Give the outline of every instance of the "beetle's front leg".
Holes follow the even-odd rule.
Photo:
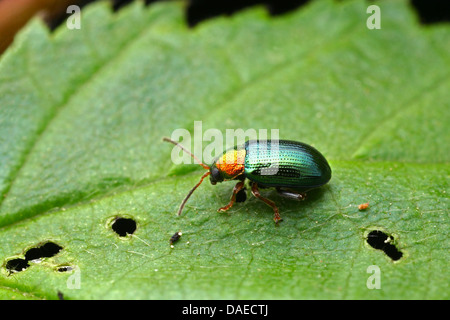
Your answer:
[[[268,199],[261,196],[257,185],[258,184],[254,183],[252,184],[252,188],[251,190],[253,195],[259,199],[263,201],[267,204],[273,208],[274,212],[274,221],[278,224],[279,221],[283,219],[279,216],[279,211],[277,207],[274,202]]]
[[[227,205],[219,209],[218,208],[218,212],[222,212],[226,211],[232,207],[236,200],[236,195],[244,186],[244,181],[241,181],[237,183],[234,188],[233,191],[230,201]]]

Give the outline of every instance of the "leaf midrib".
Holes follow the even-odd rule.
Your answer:
[[[98,202],[107,199],[111,199],[122,196],[127,193],[132,193],[142,189],[145,189],[155,184],[171,180],[176,181],[193,176],[200,176],[202,171],[194,171],[183,175],[175,176],[166,176],[157,178],[140,185],[134,184],[132,187],[125,190],[117,191],[121,186],[114,190],[110,190],[109,192],[97,197],[91,198],[66,206],[58,207],[58,210],[54,210],[57,208],[52,208],[13,222],[7,223],[0,226],[0,231],[13,226],[46,214],[55,214],[66,213],[70,210],[75,210],[84,206],[90,206],[93,201]],[[414,166],[426,168],[432,166],[437,167],[441,166],[443,167],[447,165],[447,163],[422,163],[410,162],[388,161],[372,161],[353,159],[351,160],[331,160],[330,163],[353,164],[358,164],[365,163],[363,164],[387,165],[394,167],[398,164],[405,166]]]

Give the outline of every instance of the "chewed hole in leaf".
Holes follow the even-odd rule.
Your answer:
[[[74,267],[70,266],[66,265],[68,266],[59,266],[56,270],[59,272],[72,272],[74,269]]]
[[[55,243],[50,241],[43,244],[29,249],[25,254],[25,259],[17,258],[7,261],[5,267],[9,273],[20,272],[26,270],[30,266],[29,261],[35,261],[39,260],[43,258],[47,258],[52,257],[62,250],[62,247]]]
[[[15,258],[17,259],[12,259],[8,261],[7,260],[6,266],[5,266],[8,272],[8,273],[12,273],[24,271],[25,269],[29,267],[29,264],[27,260],[19,258]]]
[[[394,238],[390,235],[387,234],[382,231],[378,230],[372,230],[367,236],[367,243],[372,247],[376,249],[381,250],[390,258],[395,261],[399,260],[403,255],[403,253],[397,249],[397,247],[393,244]]]
[[[136,231],[137,226],[136,221],[130,218],[119,217],[114,220],[114,221],[111,226],[112,230],[116,233],[121,237],[125,237],[132,234]]]
[[[25,254],[25,259],[28,261],[44,258],[52,257],[62,250],[62,247],[55,243],[51,242],[47,242],[41,246],[29,249]]]

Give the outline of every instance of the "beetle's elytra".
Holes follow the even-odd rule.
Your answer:
[[[162,140],[172,143],[191,155],[201,166],[208,170],[191,190],[182,202],[178,211],[180,216],[186,202],[195,190],[203,181],[205,177],[210,176],[210,182],[214,185],[218,182],[233,180],[238,181],[234,188],[230,201],[226,206],[218,209],[219,212],[225,211],[231,208],[236,201],[236,194],[244,188],[245,178],[250,181],[252,194],[273,208],[275,222],[278,223],[281,219],[278,208],[274,202],[260,195],[259,187],[265,188],[270,187],[276,188],[280,195],[297,200],[304,200],[306,196],[306,191],[319,187],[327,183],[331,178],[331,169],[326,159],[318,150],[304,143],[287,140],[251,140],[242,145],[231,148],[216,158],[210,166],[205,165],[191,153],[178,143],[168,138]]]

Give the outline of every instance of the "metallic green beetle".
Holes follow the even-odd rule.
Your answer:
[[[215,158],[211,166],[205,165],[191,153],[178,143],[165,137],[164,140],[173,143],[189,154],[203,167],[208,170],[197,184],[190,191],[181,204],[177,214],[180,215],[186,202],[205,177],[210,176],[210,182],[214,185],[218,182],[233,180],[238,181],[234,188],[230,201],[227,205],[217,210],[221,212],[231,208],[236,200],[236,194],[244,188],[245,178],[250,180],[252,194],[273,208],[275,222],[278,223],[281,219],[278,209],[274,202],[261,196],[259,187],[263,188],[274,187],[283,196],[298,200],[304,200],[306,196],[306,191],[319,187],[327,183],[331,178],[331,169],[326,159],[318,150],[304,143],[287,140],[248,140],[244,145],[236,146],[227,150],[221,155]]]

